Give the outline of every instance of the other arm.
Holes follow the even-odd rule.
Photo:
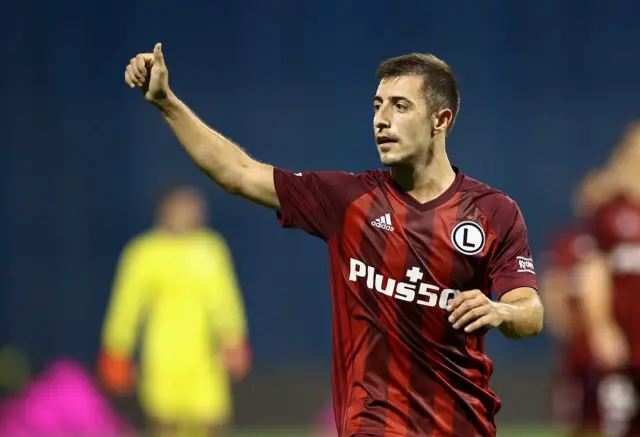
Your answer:
[[[463,292],[451,300],[448,310],[452,312],[449,319],[456,330],[464,326],[465,332],[471,332],[483,327],[492,328],[499,328],[504,335],[510,338],[522,338],[538,334],[542,330],[543,320],[543,309],[538,295],[534,267],[528,242],[526,225],[519,209],[514,201],[502,195],[486,196],[484,209],[491,212],[490,226],[496,237],[496,250],[490,256],[487,273],[491,288],[497,294],[498,302],[493,302],[485,292],[477,289]]]
[[[449,321],[453,323],[453,328],[458,329],[464,326],[464,331],[468,333],[484,327],[491,328],[498,328],[507,338],[518,339],[536,335],[542,330],[543,320],[543,307],[536,290],[529,287],[520,287],[503,294],[498,302],[494,302],[480,290],[472,290],[461,293],[452,300],[448,309],[452,312]]]

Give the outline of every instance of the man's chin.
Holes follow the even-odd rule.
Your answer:
[[[379,151],[379,157],[382,164],[382,165],[386,166],[390,166],[395,161],[391,155],[390,153],[386,153],[382,152]]]
[[[392,168],[393,167],[402,165],[402,160],[395,156],[394,156],[387,154],[381,154],[380,157],[381,164],[386,167]]]

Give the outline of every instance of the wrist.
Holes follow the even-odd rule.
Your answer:
[[[164,97],[155,100],[151,103],[162,113],[168,115],[172,113],[178,105],[179,100],[175,94],[169,89]]]

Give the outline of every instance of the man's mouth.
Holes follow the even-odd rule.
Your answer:
[[[392,143],[396,143],[397,141],[397,139],[393,137],[385,136],[377,136],[376,138],[376,142],[378,145],[382,145]]]

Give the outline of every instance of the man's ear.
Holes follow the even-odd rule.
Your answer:
[[[433,128],[433,135],[437,134],[442,133],[446,134],[450,125],[451,125],[453,118],[453,112],[449,109],[443,109],[432,113],[431,120]]]

